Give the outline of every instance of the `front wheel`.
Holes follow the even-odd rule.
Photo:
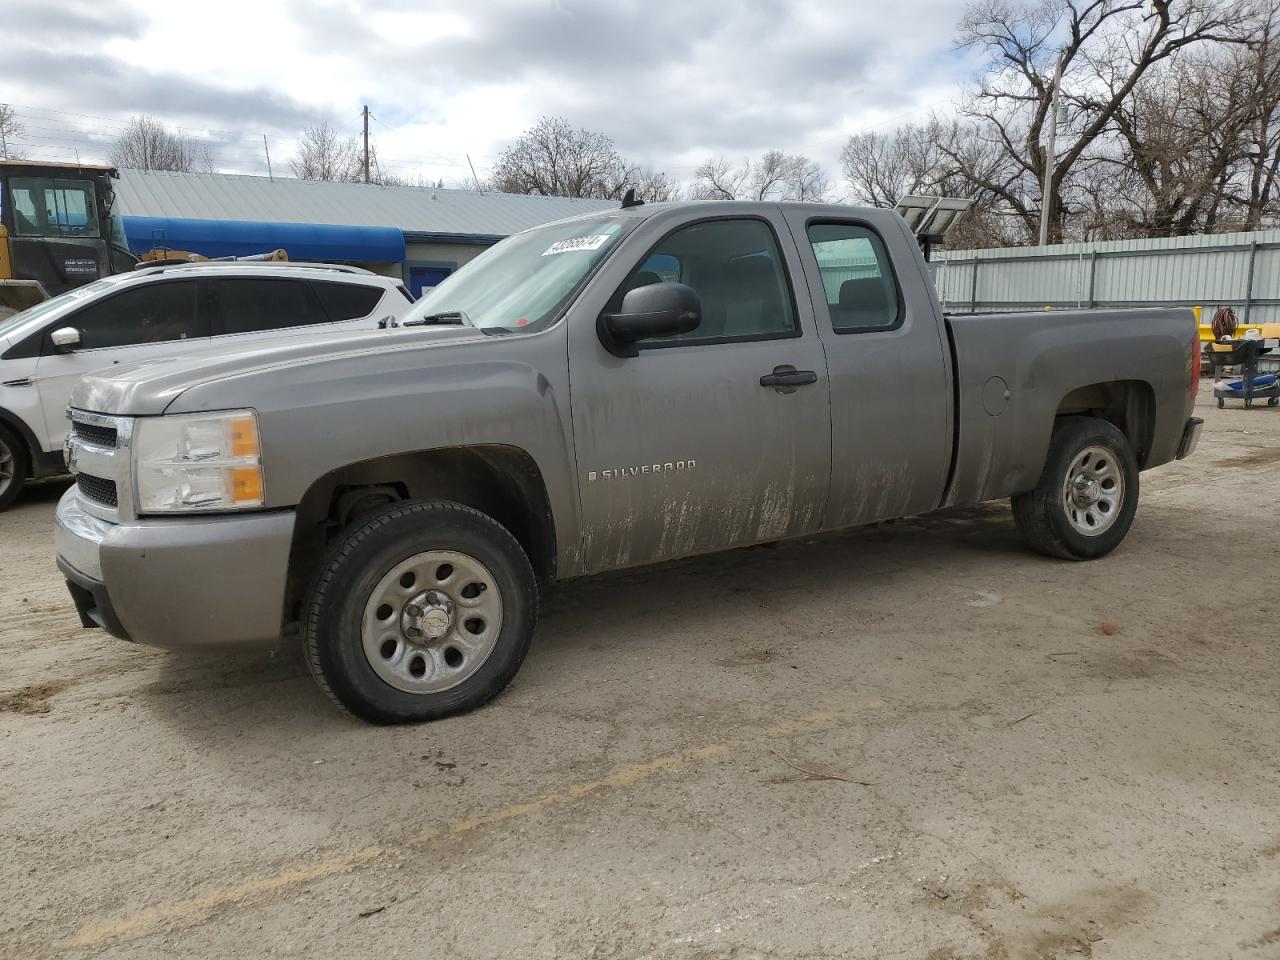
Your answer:
[[[437,501],[403,503],[364,522],[333,548],[316,579],[304,609],[303,628],[308,663],[318,684],[341,706],[359,718],[377,724],[427,721],[472,710],[499,694],[514,677],[528,650],[536,617],[537,591],[533,571],[523,549],[507,530],[487,515],[456,503]]]
[[[1063,559],[1087,560],[1104,556],[1119,545],[1132,525],[1139,498],[1139,474],[1135,455],[1125,435],[1112,424],[1096,417],[1063,417],[1056,422],[1044,469],[1035,489],[1012,497],[1014,520],[1027,543],[1038,552]]]

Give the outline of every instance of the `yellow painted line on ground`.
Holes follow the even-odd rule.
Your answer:
[[[239,902],[252,896],[271,892],[335,875],[353,867],[380,857],[384,851],[378,847],[369,847],[310,865],[287,869],[275,875],[217,889],[199,896],[158,905],[117,921],[97,927],[87,927],[63,944],[63,948],[85,948],[97,946],[108,940],[137,936],[146,933],[158,925],[190,919],[227,904]]]
[[[159,904],[110,923],[86,926],[60,945],[63,950],[92,948],[112,940],[142,936],[161,925],[193,920],[221,907],[335,875],[382,857],[384,848],[371,846],[309,865],[290,867],[276,874],[218,888],[198,896]],[[665,755],[643,763],[624,766],[597,780],[576,784],[561,791],[450,824],[442,834],[460,834],[572,802],[601,791],[631,786],[690,763],[722,756],[751,741],[744,740],[731,744],[712,744],[684,752]],[[769,726],[759,732],[766,738],[828,729],[836,725],[837,714],[821,710],[800,718]],[[416,842],[425,842],[441,837],[442,831],[430,831],[419,836]],[[869,701],[867,707],[881,707],[880,701]]]

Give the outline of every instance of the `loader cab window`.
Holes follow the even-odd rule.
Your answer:
[[[92,181],[31,177],[15,177],[10,180],[15,235],[29,237],[99,238],[100,234]]]
[[[819,269],[833,329],[837,334],[894,329],[900,322],[900,296],[883,243],[873,231],[860,225],[844,223],[816,223],[809,226],[808,235]]]

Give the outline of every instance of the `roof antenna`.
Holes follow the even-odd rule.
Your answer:
[[[637,199],[634,188],[628,188],[621,202],[621,208],[625,209],[638,206],[645,204],[642,199]]]

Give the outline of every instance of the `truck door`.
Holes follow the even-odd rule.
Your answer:
[[[819,527],[827,488],[830,459],[828,383],[824,358],[807,298],[790,279],[799,273],[797,252],[779,216],[698,216],[700,211],[679,210],[653,216],[629,238],[594,287],[598,299],[585,298],[589,318],[576,311],[569,330],[571,402],[583,528],[581,561],[587,573],[803,534]],[[698,329],[679,336],[641,342],[637,357],[616,357],[604,349],[595,327],[597,313],[619,309],[623,295],[636,286],[674,280],[692,287],[701,299],[702,320]]]
[[[823,527],[840,528],[935,509],[942,497],[950,462],[952,395],[948,350],[916,243],[893,214],[868,211],[864,219],[834,216],[815,208],[791,208],[785,214],[801,256],[828,363],[830,381],[833,449],[831,487]]]

